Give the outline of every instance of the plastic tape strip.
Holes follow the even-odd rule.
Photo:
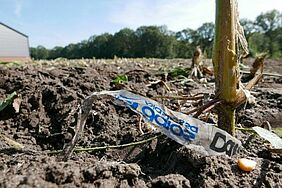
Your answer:
[[[179,112],[172,111],[163,105],[155,101],[150,99],[133,93],[125,90],[119,90],[117,91],[108,91],[96,92],[91,95],[85,99],[83,105],[91,105],[94,100],[97,96],[103,95],[112,96],[117,104],[128,107],[132,110],[141,115],[144,119],[161,132],[177,142],[188,147],[196,150],[206,155],[217,155],[226,154],[230,156],[236,153],[238,149],[241,145],[241,142],[229,134],[225,131],[214,126],[206,123],[200,120],[184,114]],[[88,115],[89,111],[87,112],[82,112],[88,114],[83,114],[84,118]],[[86,108],[89,109],[89,106]]]

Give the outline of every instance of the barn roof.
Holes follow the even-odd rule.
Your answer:
[[[1,22],[0,23],[0,24],[12,30],[25,37],[28,38],[28,36],[17,30],[12,28],[9,26]]]

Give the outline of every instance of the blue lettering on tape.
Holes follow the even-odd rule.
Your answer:
[[[164,128],[168,130],[173,134],[179,137],[181,137],[188,141],[191,141],[195,139],[198,132],[199,131],[197,126],[194,126],[182,119],[176,119],[176,123],[174,120],[176,117],[173,118],[166,114],[164,110],[160,107],[146,100],[144,100],[146,105],[141,105],[142,107],[140,110],[144,118],[145,118],[150,122],[154,124]],[[139,103],[135,101],[140,99],[131,98],[126,96],[120,95],[119,95],[115,98],[126,103],[128,107],[134,109],[132,110],[137,110],[140,104]]]
[[[127,97],[122,95],[118,95],[117,97],[116,95],[116,99],[120,100],[126,103],[128,106],[129,107],[135,110],[138,108],[139,104],[133,100],[138,100],[136,99]]]

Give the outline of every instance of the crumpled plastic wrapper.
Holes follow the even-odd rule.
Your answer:
[[[96,92],[86,98],[82,105],[82,122],[85,122],[91,108],[92,104],[97,97],[102,95],[109,96],[113,99],[116,104],[127,107],[139,114],[150,124],[159,131],[180,144],[197,151],[205,155],[220,155],[224,154],[231,156],[236,153],[241,145],[240,141],[229,134],[225,131],[214,126],[215,125],[208,124],[200,120],[182,113],[170,110],[165,106],[151,99],[133,93],[125,90],[119,90],[117,91],[108,91]]]

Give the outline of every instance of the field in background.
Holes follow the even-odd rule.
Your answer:
[[[156,99],[168,107],[185,113],[213,98],[214,86],[213,76],[207,74],[201,79],[189,79],[191,60],[179,59],[164,60],[160,59],[141,59],[89,60],[73,60],[59,59],[51,61],[36,61],[29,63],[0,63],[0,99],[4,98],[15,90],[21,102],[18,114],[13,107],[9,106],[0,112],[0,133],[5,136],[14,140],[24,146],[24,150],[11,149],[10,143],[0,140],[0,187],[15,187],[19,185],[27,185],[37,187],[72,187],[76,186],[117,187],[137,186],[142,187],[159,187],[163,186],[182,187],[226,187],[230,186],[243,187],[250,185],[272,187],[281,185],[282,162],[280,156],[269,152],[263,140],[248,133],[237,131],[237,137],[244,143],[244,147],[236,157],[218,156],[205,157],[180,145],[168,138],[161,137],[145,144],[112,150],[101,150],[94,152],[85,152],[75,153],[68,162],[56,162],[56,155],[47,155],[46,151],[53,151],[62,149],[65,143],[70,141],[73,134],[77,116],[77,109],[83,99],[94,91],[125,89],[131,90],[148,97],[194,95],[200,93],[206,98],[195,101],[181,101],[174,99]],[[154,135],[143,122],[141,127],[145,134],[141,134],[139,127],[140,117],[131,111],[116,105],[110,99],[102,99],[94,102],[92,109],[94,113],[88,118],[83,137],[79,141],[78,147],[92,147],[123,144],[147,139]],[[238,126],[245,127],[259,126],[265,121],[269,121],[273,129],[282,128],[282,77],[278,75],[264,76],[262,81],[251,91],[256,98],[256,104],[243,106],[238,110],[237,119]],[[235,164],[238,157],[246,157],[255,158],[258,163],[256,169],[249,173],[242,173]],[[282,61],[266,60],[264,72],[282,74]],[[210,123],[215,123],[217,119],[212,110],[211,113],[202,114],[199,118]],[[248,59],[242,69],[248,72],[253,60]],[[211,61],[206,59],[205,64],[211,67]],[[247,80],[247,75],[243,74],[243,80]]]

